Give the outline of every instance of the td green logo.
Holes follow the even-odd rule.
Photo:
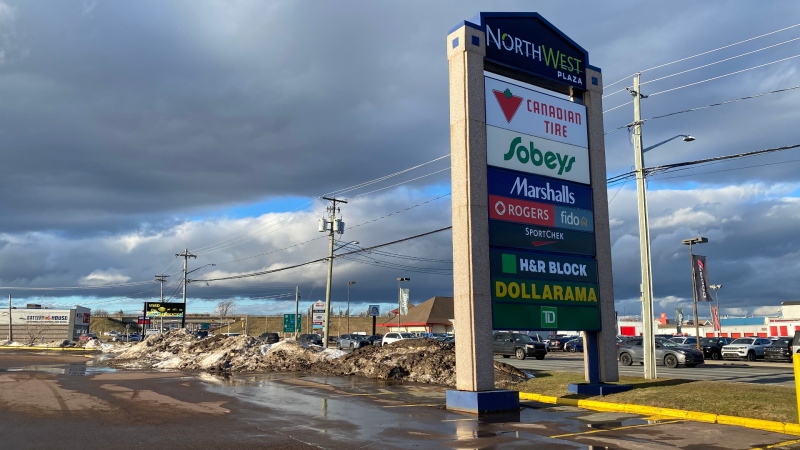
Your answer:
[[[541,326],[544,328],[558,328],[557,315],[557,307],[551,307],[541,306]]]
[[[575,156],[563,155],[550,151],[544,153],[536,148],[533,141],[529,141],[529,146],[522,145],[522,137],[517,137],[512,140],[508,151],[504,156],[504,160],[507,161],[515,157],[520,163],[525,164],[531,163],[536,166],[541,166],[543,165],[549,169],[554,170],[558,169],[558,175],[571,171],[573,164],[576,160]]]

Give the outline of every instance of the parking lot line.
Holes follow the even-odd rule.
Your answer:
[[[686,421],[682,419],[675,419],[656,423],[642,424],[625,426],[603,429],[596,429],[588,431],[573,433],[559,435],[549,436],[551,438],[560,438],[584,435],[600,433],[604,432],[622,430],[645,427],[649,427],[659,425],[668,424]]]

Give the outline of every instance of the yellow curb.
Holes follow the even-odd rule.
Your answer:
[[[701,412],[630,404],[623,404],[590,400],[582,400],[563,398],[520,392],[520,399],[562,405],[576,406],[587,409],[610,412],[620,412],[650,416],[660,416],[690,420],[699,422],[724,424],[787,434],[800,435],[800,424],[779,422],[760,419],[755,419]]]

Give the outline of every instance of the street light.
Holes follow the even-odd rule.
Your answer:
[[[404,277],[400,277],[402,278],[397,278],[398,286],[398,315],[397,313],[398,319],[398,333],[400,332],[401,326],[400,316],[401,312],[401,291],[400,284],[401,282],[410,281],[410,278]]]
[[[721,333],[721,323],[719,305],[719,300],[718,293],[719,289],[723,286],[720,284],[715,284],[713,285],[709,285],[709,288],[715,291],[716,301],[717,320],[718,320],[720,325],[718,329],[717,330],[717,336],[718,338]],[[712,320],[713,318],[713,313],[712,315]],[[716,329],[716,325],[715,323],[715,327]]]
[[[349,335],[350,331],[349,319],[350,313],[350,286],[356,284],[356,282],[354,281],[349,281],[347,285],[348,289],[347,294],[347,332]]]
[[[697,307],[697,295],[695,287],[695,276],[692,245],[697,244],[707,243],[708,239],[701,236],[682,240],[681,243],[689,246],[692,281],[693,305],[696,336],[696,346],[698,350],[701,350],[699,331],[699,323]]]
[[[678,135],[646,148],[642,149],[641,121],[637,120],[634,132],[636,138],[634,139],[636,172],[641,262],[642,282],[641,286],[642,298],[644,369],[646,379],[653,379],[657,378],[656,371],[655,345],[653,325],[654,311],[649,226],[649,217],[647,208],[646,185],[646,174],[644,168],[644,152],[654,149],[681,136],[685,142],[690,142],[695,139],[689,135]],[[637,95],[635,102],[635,113],[638,118],[640,114]],[[636,89],[638,90],[638,76]]]

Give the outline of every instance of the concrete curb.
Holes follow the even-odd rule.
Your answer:
[[[589,400],[569,399],[530,393],[519,392],[520,401],[534,401],[542,403],[572,406],[604,412],[619,412],[644,415],[652,415],[669,417],[708,423],[714,423],[737,426],[785,434],[800,435],[800,423],[787,423],[757,419],[746,418],[709,413],[629,404],[624,404]]]
[[[99,349],[91,349],[71,347],[46,347],[24,346],[0,346],[0,349],[5,350],[39,350],[62,351],[72,351],[93,352],[102,351]]]

